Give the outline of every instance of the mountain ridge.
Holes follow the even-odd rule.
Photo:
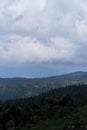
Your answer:
[[[33,78],[29,77],[20,77],[22,76],[15,77],[17,76],[11,77],[0,77],[0,79],[43,79],[48,78],[57,77],[69,75],[74,74],[82,74],[87,73],[86,71],[73,71],[75,72],[70,72],[62,74],[56,75],[47,76],[39,77],[31,77]]]
[[[87,84],[87,72],[77,71],[78,72],[74,72],[62,75],[48,77],[42,78],[32,78],[34,79],[26,78],[15,77],[13,78],[0,78],[0,100],[4,100],[15,99],[28,97],[38,95],[41,93],[49,91],[51,89],[63,87],[65,87],[69,85],[76,84]]]

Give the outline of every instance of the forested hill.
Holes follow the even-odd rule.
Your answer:
[[[0,130],[72,130],[70,129],[77,130],[87,130],[87,85],[72,85],[67,87],[61,88],[57,88],[46,93],[42,94],[33,97],[21,99],[11,100],[4,102],[0,102]]]
[[[40,93],[45,92],[51,89],[63,87],[74,84],[87,84],[87,72],[73,72],[75,73],[66,74],[64,75],[51,77],[45,78],[27,79],[29,78],[0,78],[0,100],[5,100],[12,99],[21,98],[28,97],[40,94]]]

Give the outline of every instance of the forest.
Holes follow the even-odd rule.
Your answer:
[[[15,99],[24,98],[28,97],[35,96],[39,95],[41,93],[46,92],[52,89],[63,87],[67,87],[65,86],[76,84],[76,85],[81,84],[87,84],[87,72],[75,72],[71,73],[63,75],[50,77],[40,78],[31,79],[27,78],[0,78],[0,100],[4,100],[3,101],[11,99]]]
[[[28,98],[17,99],[13,100],[3,101],[0,102],[0,130],[45,130],[69,130],[73,129],[76,130],[83,130],[87,129],[87,85],[83,84],[84,85],[81,84],[77,85],[72,85],[61,88],[52,89],[45,93],[43,93],[37,96],[35,96]]]

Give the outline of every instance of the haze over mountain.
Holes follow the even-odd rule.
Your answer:
[[[28,97],[40,94],[41,93],[45,92],[51,89],[63,87],[65,87],[69,85],[76,84],[87,84],[87,72],[83,72],[79,71],[77,72],[71,73],[59,76],[55,76],[51,77],[43,78],[30,79],[26,78],[0,78],[0,100],[6,100],[10,99],[21,98]]]
[[[87,129],[87,0],[0,0],[0,130],[49,130],[65,130],[74,128],[77,130],[77,126],[83,130],[84,125],[85,123],[85,129]]]
[[[68,72],[80,70],[87,70],[86,65],[87,67],[87,55],[86,51],[87,45],[87,2],[86,0],[67,0],[66,2],[63,0],[46,0],[35,0],[37,1],[31,0],[24,0],[26,1],[20,0],[21,1],[13,0],[15,1],[9,0],[1,0],[0,3],[0,77],[13,77],[17,76],[32,77],[42,77],[66,73]]]

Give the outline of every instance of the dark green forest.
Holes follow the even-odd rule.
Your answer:
[[[0,100],[5,100],[14,99],[23,98],[27,97],[36,96],[43,92],[47,92],[48,90],[62,87],[65,87],[69,85],[75,84],[79,85],[77,84],[87,84],[87,72],[76,72],[72,73],[59,76],[50,77],[46,78],[38,78],[34,79],[22,78],[0,78]]]
[[[85,84],[81,84],[75,85],[69,85],[65,87],[61,88],[52,89],[45,93],[43,93],[37,96],[35,96],[28,98],[17,99],[13,100],[3,101],[0,102],[0,130],[69,130],[73,129],[76,130],[83,130],[87,129],[87,85]]]

